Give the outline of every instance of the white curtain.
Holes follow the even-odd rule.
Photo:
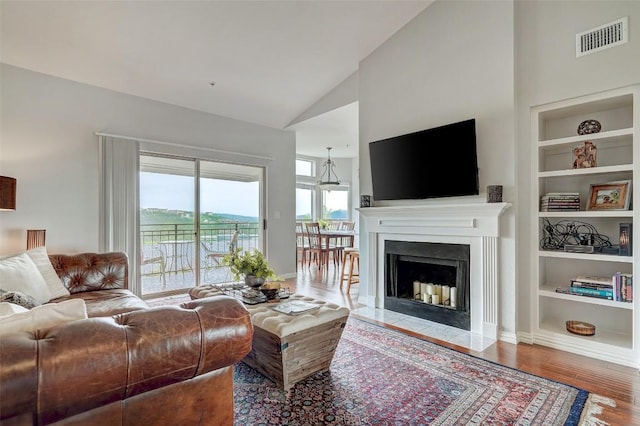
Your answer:
[[[100,166],[100,224],[99,247],[101,252],[123,251],[127,253],[129,260],[129,289],[137,295],[141,295],[139,272],[138,247],[139,243],[139,141],[99,135]]]

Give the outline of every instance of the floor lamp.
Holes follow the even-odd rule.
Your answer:
[[[27,230],[27,250],[43,246],[45,246],[46,230]]]

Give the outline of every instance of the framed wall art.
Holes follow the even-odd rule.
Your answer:
[[[591,184],[589,198],[587,205],[587,210],[628,210],[630,205],[631,197],[631,180],[622,180],[624,181],[619,181],[600,184]]]

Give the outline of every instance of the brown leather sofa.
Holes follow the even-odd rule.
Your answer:
[[[89,318],[60,325],[44,331],[6,334],[0,338],[0,425],[233,425],[233,364],[244,358],[251,348],[253,330],[247,309],[235,299],[225,296],[196,300],[177,306],[150,308],[143,301],[128,290],[128,262],[125,253],[85,254],[72,256],[50,255],[51,263],[72,295],[51,301],[56,302],[71,298],[85,299]]]

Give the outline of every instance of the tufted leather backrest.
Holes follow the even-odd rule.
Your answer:
[[[128,258],[126,253],[120,252],[112,252],[110,253],[83,253],[75,255],[61,255],[55,254],[49,255],[52,265],[63,283],[72,294],[81,292],[110,289],[128,288]]]

